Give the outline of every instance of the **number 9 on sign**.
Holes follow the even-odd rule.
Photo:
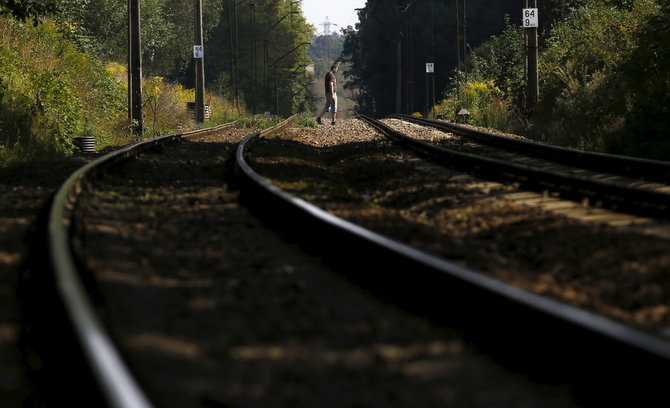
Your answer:
[[[530,8],[526,9],[523,9],[523,28],[535,28],[539,26],[538,12],[538,8]]]

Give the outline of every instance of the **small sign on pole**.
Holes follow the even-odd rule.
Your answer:
[[[434,63],[426,63],[426,73],[434,73]]]
[[[523,10],[523,28],[536,28],[539,26],[538,9],[536,8],[527,8]]]
[[[204,56],[204,47],[201,45],[195,45],[193,48],[193,57],[197,59],[202,59]]]

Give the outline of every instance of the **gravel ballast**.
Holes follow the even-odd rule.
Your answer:
[[[268,140],[254,151],[254,160],[260,172],[291,192],[319,205],[338,215],[409,244],[421,248],[531,291],[589,309],[623,322],[662,333],[670,326],[670,240],[654,235],[644,234],[633,228],[615,227],[599,222],[584,222],[534,206],[522,205],[503,198],[515,190],[515,186],[486,182],[432,165],[385,140],[360,121],[350,120],[333,127],[322,127],[315,131],[293,129]],[[435,130],[394,120],[389,123],[419,139],[434,141],[456,137]],[[667,223],[658,227],[667,230]]]
[[[244,131],[208,137],[167,149],[163,156],[143,156],[139,161],[117,168],[89,199],[84,219],[86,227],[82,254],[99,282],[99,290],[105,304],[105,316],[147,388],[160,407],[354,407],[461,406],[484,407],[575,407],[567,385],[538,382],[508,370],[471,346],[458,331],[434,325],[376,297],[325,267],[320,259],[306,254],[239,206],[237,191],[226,182],[231,177],[228,159]],[[370,134],[353,147],[363,153]],[[338,146],[348,142],[323,139],[323,145]]]

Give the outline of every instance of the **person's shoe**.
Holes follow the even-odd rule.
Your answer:
[[[336,124],[336,121],[332,121],[331,124],[333,126],[337,125]]]
[[[319,125],[323,124],[321,117],[317,117],[316,120],[316,121]]]

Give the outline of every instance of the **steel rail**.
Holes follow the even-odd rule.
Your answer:
[[[338,217],[283,190],[255,171],[246,159],[250,151],[259,140],[260,133],[256,133],[247,137],[238,147],[236,153],[236,171],[243,183],[243,194],[249,194],[266,209],[273,208],[285,218],[291,217],[295,225],[316,225],[312,229],[319,232],[311,241],[322,244],[336,236],[333,244],[339,247],[346,244],[348,248],[358,248],[368,254],[372,253],[379,254],[374,259],[385,260],[394,268],[400,268],[401,282],[418,277],[417,273],[427,271],[445,278],[457,285],[462,285],[496,299],[511,307],[520,306],[531,313],[538,313],[544,318],[565,323],[586,337],[594,335],[652,357],[670,364],[670,342],[652,333],[645,332],[582,309],[521,289],[457,264],[448,260],[414,248]]]
[[[400,114],[394,114],[387,117],[399,119],[418,124],[428,126],[447,132],[470,138],[485,144],[495,146],[516,152],[525,152],[537,157],[543,157],[558,162],[588,169],[605,171],[617,175],[641,177],[645,179],[667,183],[670,178],[670,162],[595,152],[585,151],[521,139],[498,135],[457,124]]]
[[[104,167],[133,157],[146,148],[176,141],[180,139],[213,133],[234,126],[234,122],[218,126],[163,136],[158,138],[139,142],[107,154],[85,165],[73,173],[61,186],[57,192],[49,211],[48,229],[47,233],[49,256],[55,277],[57,291],[83,350],[86,361],[89,365],[107,403],[111,408],[148,408],[153,406],[131,373],[102,323],[85,288],[77,268],[70,239],[72,219],[78,198],[84,190],[86,185]]]
[[[413,149],[428,155],[434,160],[470,173],[498,180],[517,182],[527,188],[542,191],[552,189],[558,192],[564,197],[580,201],[586,197],[595,202],[602,202],[604,206],[617,210],[622,210],[642,215],[665,219],[670,218],[670,194],[654,191],[626,187],[608,181],[591,179],[583,176],[553,172],[522,164],[460,152],[409,137],[377,120],[361,115],[359,117],[388,137]]]

